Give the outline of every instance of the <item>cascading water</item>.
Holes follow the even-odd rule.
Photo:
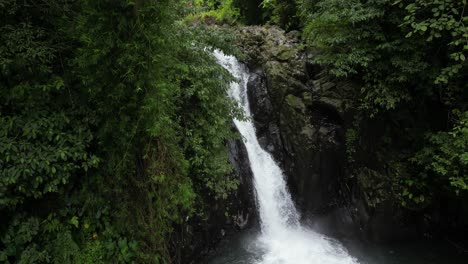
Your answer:
[[[242,136],[247,150],[254,178],[254,187],[256,191],[257,204],[260,217],[262,231],[258,238],[257,243],[264,253],[257,264],[345,264],[358,263],[355,259],[349,256],[346,250],[337,242],[302,226],[299,221],[299,216],[286,186],[282,171],[269,153],[262,149],[257,139],[253,123],[249,120],[245,121],[233,120]],[[244,66],[237,61],[235,57],[225,55],[219,51],[215,51],[214,54],[220,64],[228,70],[240,82],[233,82],[229,91],[229,95],[238,102],[243,108],[247,117],[251,116],[247,93],[247,83],[249,75]]]

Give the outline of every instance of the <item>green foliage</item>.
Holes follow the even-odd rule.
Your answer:
[[[0,261],[10,263],[170,263],[169,246],[175,225],[184,223],[186,217],[201,211],[214,199],[223,199],[237,187],[237,181],[231,174],[225,141],[236,136],[231,131],[232,117],[242,118],[240,110],[227,96],[226,91],[232,78],[215,60],[206,46],[218,46],[228,51],[234,50],[227,44],[233,39],[227,34],[205,29],[193,29],[178,21],[186,14],[187,1],[76,1],[56,0],[39,5],[31,5],[23,1],[5,0],[0,2],[2,21],[0,25],[0,67],[1,71],[0,92],[0,218]],[[229,4],[221,4],[222,17],[235,17]]]
[[[359,100],[359,123],[347,132],[348,152],[354,165],[359,167],[359,157],[354,155],[360,151],[373,151],[377,162],[392,167],[394,163],[402,165],[412,174],[395,179],[403,189],[401,195],[404,206],[412,209],[427,206],[436,195],[457,194],[466,191],[466,144],[468,137],[466,133],[467,69],[468,34],[466,9],[467,1],[435,1],[413,0],[406,1],[378,0],[367,1],[357,0],[348,1],[338,0],[301,0],[299,4],[299,14],[304,26],[303,34],[315,56],[314,61],[327,69],[329,73],[339,79],[347,79],[358,83],[362,88],[354,93]],[[364,122],[372,123],[372,118],[381,120],[383,133],[381,139],[362,149],[357,149],[358,145],[352,143],[362,141],[366,130]],[[451,111],[459,112],[456,118],[446,118]]]
[[[59,188],[69,183],[72,174],[83,173],[89,169],[97,166],[99,159],[86,151],[93,137],[89,129],[89,125],[79,117],[69,116],[62,112],[48,112],[41,109],[34,112],[28,112],[24,109],[22,114],[0,116],[0,125],[2,129],[0,135],[0,165],[2,169],[0,173],[0,208],[6,206],[13,207],[21,203],[28,198],[41,198],[48,193],[57,192]]]
[[[240,22],[251,25],[254,24],[271,23],[279,26],[287,30],[291,30],[298,29],[300,22],[296,14],[297,10],[296,0],[253,0],[199,0],[190,4],[192,10],[191,14],[186,18],[189,21],[200,19],[211,22],[213,20],[218,23],[235,24],[236,22]]]
[[[419,177],[428,181],[435,182],[435,186],[439,185],[447,188],[457,194],[468,190],[468,111],[463,113],[455,112],[455,116],[456,120],[455,125],[450,131],[431,133],[427,135],[427,144],[419,151],[415,155],[412,159],[412,162],[421,169]]]
[[[263,0],[262,5],[264,16],[268,17],[268,22],[279,26],[287,31],[292,30],[298,29],[300,23],[299,19],[297,15],[298,11],[297,10],[297,4],[298,0]]]
[[[380,110],[396,109],[399,105],[439,93],[452,99],[455,93],[460,93],[460,81],[466,73],[466,63],[463,59],[466,46],[466,28],[463,23],[467,19],[462,8],[467,3],[460,1],[432,1],[411,1],[407,4],[388,0],[362,1],[358,0],[348,1],[333,0],[329,1],[306,1],[302,3],[302,18],[305,22],[304,34],[311,46],[320,50],[315,59],[317,63],[328,66],[330,73],[338,77],[358,78],[362,79],[362,105],[368,112],[375,113]],[[445,84],[447,89],[435,84]]]
[[[105,230],[102,234],[102,237],[97,235],[97,233],[92,234],[92,228],[84,226],[78,227],[75,222],[78,217],[75,216],[67,222],[65,217],[61,217],[51,213],[47,218],[43,219],[36,217],[27,217],[24,215],[18,215],[14,217],[5,233],[1,236],[1,242],[6,246],[0,253],[0,260],[7,263],[106,263],[110,261],[120,263],[132,263],[136,258],[138,250],[138,245],[136,241],[127,242],[127,238],[120,238],[109,229]],[[82,228],[80,235],[77,235],[77,229]],[[79,240],[82,243],[80,248]]]
[[[244,23],[249,25],[262,23],[266,21],[266,14],[263,12],[262,7],[262,0],[233,0],[233,6],[238,9]]]
[[[190,15],[185,20],[191,21],[199,19],[203,21],[209,21],[214,20],[214,22],[225,24],[234,24],[238,21],[240,17],[240,13],[239,9],[233,5],[233,0],[214,1],[212,0],[204,0],[196,1],[193,5],[192,11]]]
[[[88,148],[93,137],[89,127],[93,121],[86,111],[70,99],[73,93],[60,75],[61,67],[54,70],[55,64],[66,49],[58,44],[65,40],[58,34],[54,35],[41,26],[34,24],[28,13],[32,7],[22,8],[14,1],[2,1],[2,16],[6,20],[0,27],[1,34],[0,63],[2,82],[0,82],[0,179],[0,209],[7,207],[14,208],[28,198],[41,198],[48,193],[55,192],[70,181],[72,175],[84,173],[98,164],[99,160]],[[41,8],[36,9],[38,24],[48,24],[50,18],[46,16],[46,12],[54,13],[59,11],[54,8]],[[17,17],[23,15],[23,23],[12,23]],[[69,8],[68,4],[63,8]]]
[[[411,100],[413,95],[408,88],[417,83],[424,85],[424,80],[428,64],[424,60],[424,55],[419,42],[410,43],[401,36],[399,26],[401,22],[398,16],[398,10],[392,11],[393,7],[389,0],[372,1],[367,3],[358,0],[348,1],[334,0],[330,1],[304,1],[302,17],[305,21],[304,33],[311,46],[320,50],[316,58],[317,63],[328,66],[330,73],[338,77],[349,77],[360,76],[363,80],[362,92],[363,107],[370,111],[376,112],[380,109],[386,110],[395,108],[398,104]],[[313,10],[314,12],[308,14],[306,10]],[[395,30],[385,30],[391,28]]]
[[[468,51],[468,29],[465,25],[468,21],[468,16],[465,15],[465,9],[467,4],[467,0],[430,1],[416,0],[408,4],[405,8],[408,14],[404,19],[403,26],[410,26],[412,30],[405,36],[409,38],[414,34],[418,34],[427,37],[426,41],[433,42],[437,40],[441,40],[446,43],[448,50],[448,58],[451,60],[441,71],[435,82],[442,84],[448,84],[451,79],[458,76],[459,72],[466,69],[466,54]],[[402,1],[398,1],[394,4],[399,4],[404,7]]]
[[[238,20],[240,16],[239,9],[238,9],[233,6],[233,1],[235,0],[224,0],[218,8],[213,14],[217,21],[222,22],[226,22],[230,24],[234,23]]]
[[[401,184],[404,188],[401,194],[402,198],[402,205],[411,208],[416,208],[430,203],[435,197],[445,193],[449,194],[453,194],[458,197],[468,190],[468,112],[462,112],[455,110],[453,116],[455,125],[451,130],[446,131],[426,133],[424,146],[413,155],[410,159],[411,165],[415,167],[415,174],[410,178],[406,178],[402,180]]]

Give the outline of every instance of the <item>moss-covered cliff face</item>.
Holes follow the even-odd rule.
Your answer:
[[[405,174],[404,169],[395,164],[384,164],[381,157],[374,157],[373,142],[383,134],[379,121],[367,121],[362,132],[367,135],[361,142],[354,142],[353,133],[357,133],[354,129],[356,122],[360,122],[356,115],[354,92],[359,89],[351,81],[339,81],[325,74],[321,68],[309,63],[312,59],[313,53],[305,49],[295,32],[286,33],[276,27],[244,27],[239,30],[239,45],[246,55],[245,61],[252,73],[249,83],[249,99],[259,139],[264,148],[271,152],[281,164],[288,178],[289,187],[297,204],[304,214],[304,220],[310,221],[326,232],[345,234],[360,232],[368,238],[380,241],[388,241],[401,239],[421,233],[413,224],[422,222],[422,214],[410,213],[401,206],[399,197],[400,191],[395,181],[399,179],[398,174]],[[390,149],[386,155],[391,155]]]

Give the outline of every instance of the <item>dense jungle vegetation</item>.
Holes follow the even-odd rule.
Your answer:
[[[239,24],[273,24],[288,30],[298,30],[314,54],[314,62],[321,65],[335,78],[351,80],[360,86],[353,94],[357,107],[355,126],[347,133],[350,167],[359,167],[359,159],[351,154],[360,147],[362,124],[383,119],[385,134],[374,148],[380,162],[388,163],[395,172],[395,183],[401,190],[399,203],[409,208],[423,208],[442,196],[459,203],[468,202],[468,8],[466,0],[194,0],[42,0],[0,0],[0,262],[13,263],[171,263],[174,227],[192,218],[204,219],[204,211],[212,199],[225,199],[238,185],[229,165],[225,140],[237,137],[231,130],[232,117],[242,117],[242,113],[224,94],[233,78],[218,65],[205,47],[217,47],[231,53],[235,53],[233,35],[225,30],[212,30],[191,22],[205,19],[233,26]]]
[[[466,58],[468,54],[467,0],[427,1],[423,0],[405,1],[394,0],[356,1],[343,1],[335,0],[311,1],[303,0],[298,5],[298,16],[303,26],[303,34],[310,46],[320,51],[315,58],[316,62],[327,67],[329,73],[339,78],[348,78],[361,85],[355,96],[359,104],[359,117],[385,120],[383,138],[375,146],[380,163],[389,164],[390,170],[394,170],[394,182],[401,187],[401,204],[410,208],[428,206],[435,199],[445,196],[458,202],[467,201],[468,177],[468,66]],[[358,117],[356,129],[348,131],[352,134],[348,139],[358,146],[360,125]]]
[[[203,214],[206,197],[222,198],[238,184],[230,173],[225,140],[234,136],[231,131],[231,119],[241,113],[224,94],[232,77],[219,66],[204,46],[222,45],[230,37],[199,29],[195,32],[179,22],[187,7],[185,1],[71,1],[67,0],[45,1],[1,0],[0,61],[1,66],[0,101],[0,263],[165,263],[170,261],[169,245],[173,226],[186,220],[188,216]]]

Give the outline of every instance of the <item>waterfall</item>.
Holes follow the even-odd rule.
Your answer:
[[[290,195],[281,169],[270,154],[261,147],[256,136],[254,125],[251,120],[244,121],[233,120],[241,135],[245,144],[254,177],[253,182],[256,194],[257,206],[259,212],[261,228],[261,233],[258,239],[259,246],[265,252],[257,264],[347,264],[357,263],[337,241],[333,240],[300,225],[300,217]],[[248,71],[243,64],[239,63],[235,57],[226,55],[217,49],[214,54],[219,64],[228,70],[238,81],[231,84],[229,92],[229,96],[238,102],[245,112],[249,120],[251,115],[247,93]]]

